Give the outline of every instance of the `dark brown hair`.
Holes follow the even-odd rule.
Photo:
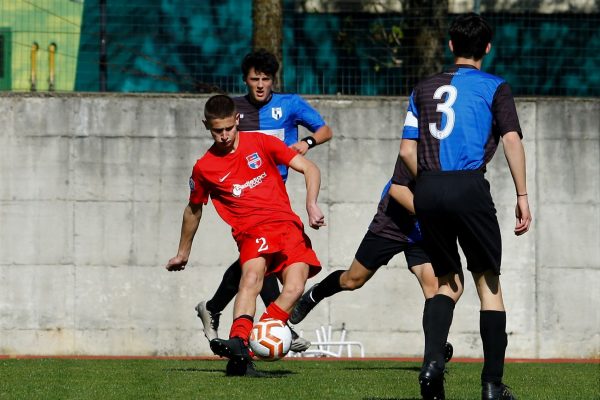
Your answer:
[[[209,98],[205,105],[204,110],[204,116],[207,121],[217,119],[222,119],[237,115],[236,114],[236,109],[234,101],[230,97],[226,95],[218,94],[220,95],[215,95]]]
[[[482,59],[485,54],[486,46],[491,42],[493,34],[491,26],[479,15],[475,13],[468,13],[457,17],[452,23],[449,30],[450,38],[453,45],[453,53],[455,57],[460,57],[478,60]]]

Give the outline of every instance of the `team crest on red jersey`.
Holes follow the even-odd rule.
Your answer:
[[[258,154],[259,153],[254,153],[246,157],[248,165],[251,169],[258,169],[262,164],[262,160]]]

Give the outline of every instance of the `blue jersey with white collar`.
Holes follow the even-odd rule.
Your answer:
[[[233,98],[240,116],[238,130],[243,131],[259,132],[277,137],[289,146],[298,142],[298,125],[303,126],[313,133],[326,124],[320,114],[305,100],[301,96],[294,94],[272,93],[271,99],[264,104],[257,106],[251,102],[248,95]],[[284,182],[288,174],[288,168],[284,166],[278,166]]]

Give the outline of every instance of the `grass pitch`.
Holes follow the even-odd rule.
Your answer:
[[[92,360],[47,358],[49,359],[0,359],[0,399],[243,399],[247,400],[260,399],[321,400],[332,399],[389,400],[407,400],[420,399],[417,379],[420,363],[382,360],[375,361],[349,360],[287,360],[271,363],[258,361],[257,368],[270,374],[267,378],[226,377],[224,371],[226,362],[221,360],[129,359],[110,359]],[[579,399],[600,399],[600,363],[508,363],[505,368],[505,383],[512,387],[519,399]],[[446,398],[459,400],[480,398],[479,376],[481,363],[450,362],[448,366],[449,373],[446,377]]]

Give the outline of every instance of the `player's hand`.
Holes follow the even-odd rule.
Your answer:
[[[168,271],[180,271],[184,270],[188,260],[183,257],[178,255],[170,259],[165,267]]]
[[[304,141],[300,141],[290,146],[291,149],[295,150],[298,154],[303,155],[305,155],[307,152],[309,148],[308,143]]]
[[[318,229],[323,226],[326,226],[325,219],[324,215],[318,206],[316,205],[311,205],[307,206],[307,210],[309,219],[309,224],[311,228],[319,230]]]
[[[515,235],[519,236],[525,233],[529,230],[530,225],[532,221],[532,217],[530,211],[527,196],[518,196],[517,199],[517,204],[515,209],[516,223],[514,231]]]

